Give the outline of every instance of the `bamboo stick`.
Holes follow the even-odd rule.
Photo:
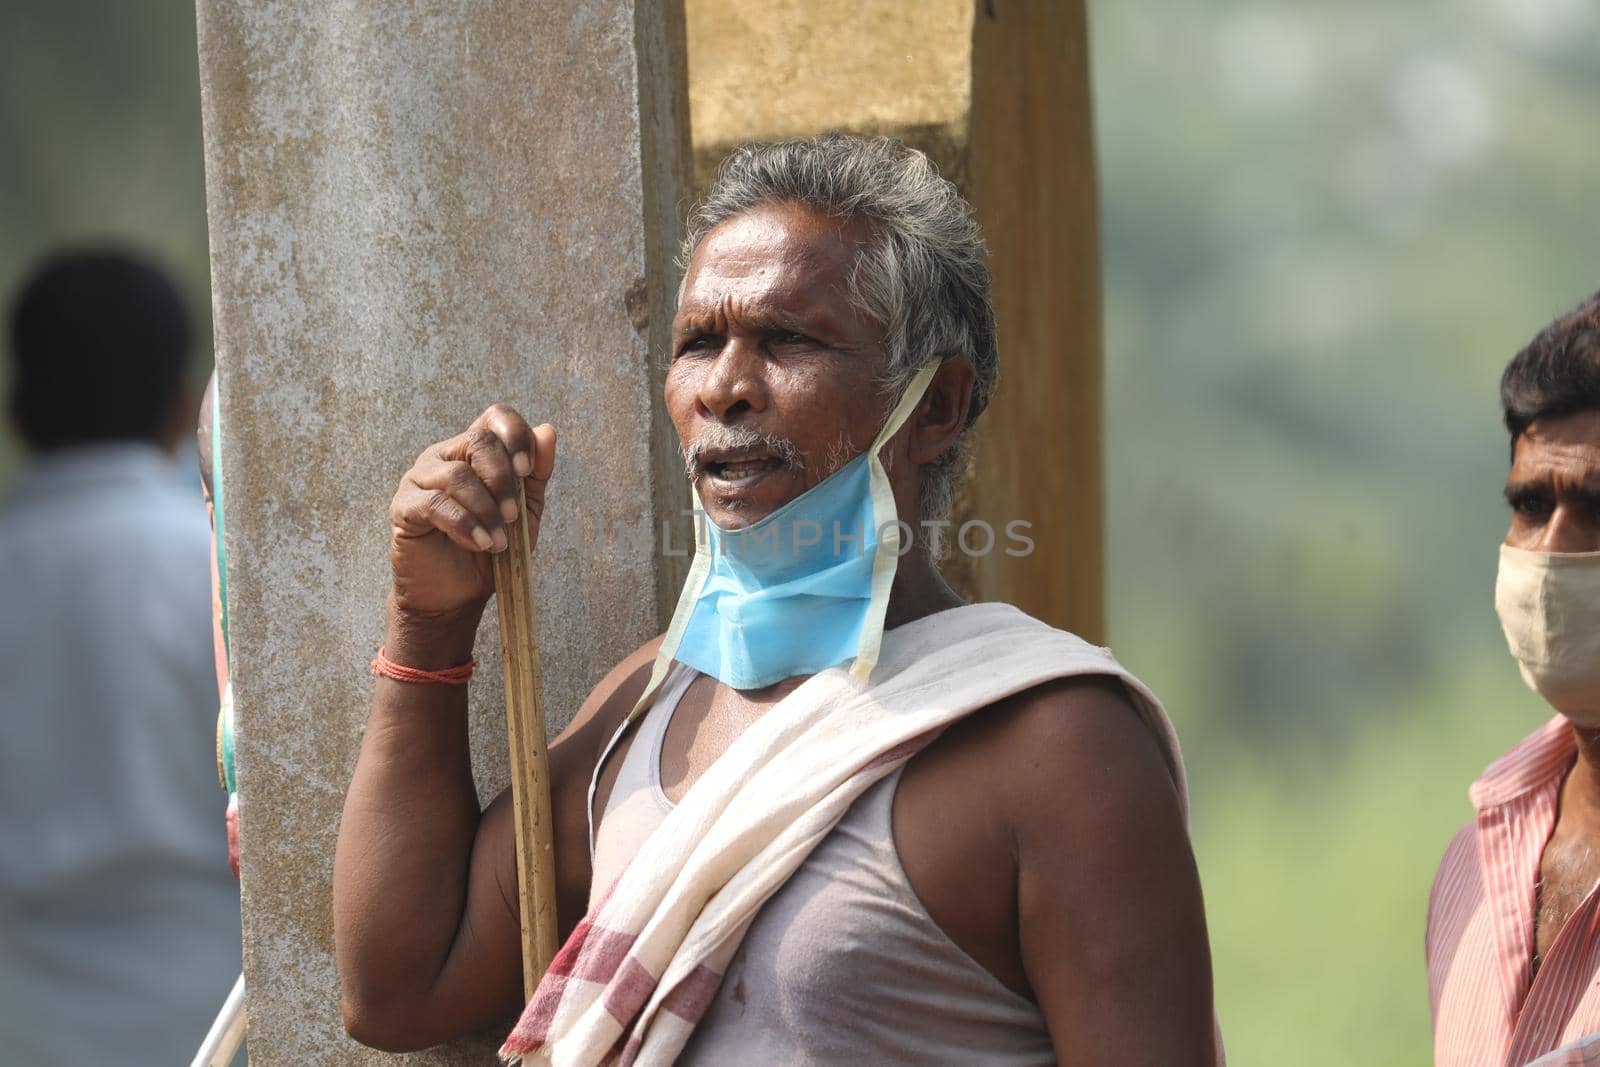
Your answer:
[[[521,943],[525,997],[529,1000],[558,949],[550,781],[541,670],[537,644],[537,614],[532,593],[532,563],[525,495],[520,481],[518,491],[519,519],[507,526],[510,547],[493,557],[503,657],[517,857]]]

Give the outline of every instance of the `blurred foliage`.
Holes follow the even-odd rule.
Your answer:
[[[1219,1006],[1233,1064],[1417,1065],[1431,1058],[1421,937],[1429,878],[1447,839],[1470,814],[1464,791],[1485,764],[1541,721],[1545,710],[1517,681],[1490,606],[1506,453],[1495,397],[1503,363],[1544,323],[1600,285],[1597,217],[1600,0],[1092,0],[1091,13],[1104,220],[1111,631],[1118,654],[1165,696],[1184,736],[1195,792],[1195,830],[1212,927]],[[116,237],[150,251],[173,271],[191,301],[201,338],[210,336],[194,7],[174,1],[15,0],[0,7],[0,292],[9,297],[32,260],[62,242]]]
[[[197,340],[193,376],[203,382],[211,364],[209,274],[194,4],[174,0],[9,0],[0,6],[0,296],[7,322],[14,294],[38,259],[65,244],[115,242],[143,252],[171,273],[190,305]],[[0,434],[0,485],[15,464],[17,445],[8,428]],[[9,377],[9,356],[0,361],[0,386]]]
[[[1198,0],[1098,0],[1090,5],[1105,249],[1110,631],[1118,655],[1165,696],[1184,739],[1195,790],[1195,829],[1213,936],[1219,1009],[1234,1064],[1422,1064],[1432,1058],[1421,941],[1430,875],[1451,834],[1471,815],[1465,789],[1485,765],[1549,713],[1519,684],[1492,611],[1496,549],[1508,519],[1499,495],[1508,459],[1496,393],[1502,366],[1546,322],[1600,286],[1600,222],[1597,217],[1600,4],[1592,0],[1202,2]]]

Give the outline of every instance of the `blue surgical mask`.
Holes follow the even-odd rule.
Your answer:
[[[938,366],[934,363],[918,372],[869,449],[762,521],[738,530],[721,530],[697,509],[698,534],[695,559],[639,707],[643,707],[674,659],[739,690],[760,688],[795,675],[809,675],[851,660],[851,675],[865,683],[877,661],[889,593],[904,540],[891,489],[878,453],[910,416]]]

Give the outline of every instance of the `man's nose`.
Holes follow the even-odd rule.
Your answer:
[[[731,338],[722,348],[699,384],[698,401],[707,414],[721,422],[737,418],[748,411],[761,412],[767,407],[767,396],[762,355],[758,350],[741,339]]]
[[[1553,511],[1549,520],[1541,530],[1535,550],[1556,553],[1576,553],[1600,551],[1600,530],[1583,507],[1560,502]]]

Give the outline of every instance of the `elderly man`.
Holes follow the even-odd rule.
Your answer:
[[[541,521],[545,484],[556,469],[556,433],[496,404],[461,435],[423,451],[391,505],[393,583],[371,717],[346,805],[335,869],[335,929],[348,1030],[369,1045],[421,1048],[522,1015],[503,1052],[535,1062],[795,1063],[1210,1064],[1218,1060],[1204,910],[1188,838],[1182,764],[1160,704],[1105,652],[1002,605],[965,605],[943,581],[915,520],[944,515],[969,429],[995,384],[997,360],[984,250],[969,208],[922,155],[892,141],[834,138],[741,148],[692,219],[665,393],[705,523],[674,624],[607,674],[551,749],[559,910],[566,945],[525,1010],[521,993],[512,812],[504,795],[480,813],[469,769],[463,680],[508,523]],[[517,479],[525,482],[528,514],[517,513]]]
[[[1572,312],[1551,324],[1511,361],[1501,380],[1501,400],[1511,443],[1511,467],[1506,489],[1512,520],[1500,556],[1495,602],[1507,639],[1524,680],[1559,713],[1485,770],[1469,791],[1477,816],[1451,841],[1438,870],[1430,899],[1426,945],[1438,1067],[1582,1063],[1599,1050],[1583,1036],[1600,1030],[1600,767],[1600,293]]]

